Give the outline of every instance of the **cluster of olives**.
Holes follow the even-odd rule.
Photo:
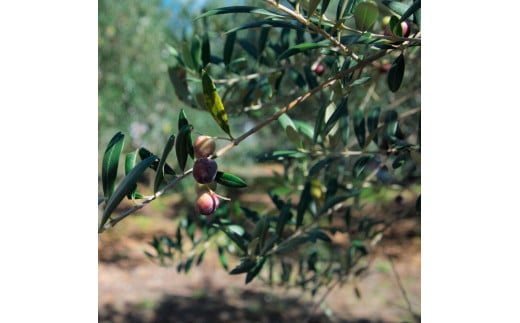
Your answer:
[[[193,176],[198,184],[203,184],[206,189],[198,198],[196,202],[196,207],[200,214],[209,215],[213,213],[219,206],[219,197],[206,185],[214,182],[218,170],[218,166],[215,160],[211,158],[215,150],[216,146],[215,141],[211,137],[202,135],[197,137],[194,143],[194,152],[196,159],[193,168]]]

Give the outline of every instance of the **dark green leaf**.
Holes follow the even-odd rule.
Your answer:
[[[107,202],[106,206],[103,213],[101,221],[99,225],[99,232],[101,232],[104,225],[112,213],[119,204],[123,198],[133,190],[138,180],[143,173],[157,158],[156,156],[151,156],[137,164],[127,176],[125,176],[115,191]]]
[[[403,35],[403,32],[401,24],[399,20],[400,19],[395,16],[392,16],[389,22],[389,27],[393,35],[400,37],[404,36]]]
[[[282,18],[285,17],[274,12],[260,8],[251,6],[230,6],[228,7],[224,7],[210,10],[195,18],[195,20],[205,17],[216,15],[234,13],[252,13],[274,17]]]
[[[218,246],[218,248],[219,260],[223,268],[227,271],[228,269],[228,263],[227,258],[225,254],[224,248],[223,248],[220,246]]]
[[[241,38],[237,40],[239,44],[253,59],[257,60],[258,59],[258,55],[256,47],[250,42],[247,39]]]
[[[354,118],[354,131],[359,144],[361,148],[365,148],[365,121],[364,116],[362,111],[358,109],[358,110],[355,111]]]
[[[402,16],[406,11],[409,7],[406,3],[398,1],[391,1],[383,0],[382,2],[389,8],[394,12],[400,16]]]
[[[269,27],[265,27],[261,29],[261,30],[258,42],[258,55],[260,56],[264,50],[266,45],[270,29]]]
[[[314,127],[314,131],[313,142],[316,143],[317,141],[318,136],[320,135],[321,131],[324,126],[324,120],[326,112],[328,106],[328,102],[324,102],[320,108],[320,110],[318,111]]]
[[[348,0],[348,2],[344,13],[343,16],[344,18],[347,14],[348,15],[352,14],[353,11],[359,1],[360,0]]]
[[[396,111],[394,110],[390,110],[386,112],[384,121],[386,126],[386,135],[389,137],[394,137],[396,134],[397,129],[398,125],[398,115]]]
[[[277,225],[276,229],[276,233],[278,236],[282,236],[283,231],[287,222],[291,219],[292,215],[291,210],[290,212],[291,206],[291,200],[289,199],[283,206],[280,212],[280,216],[279,216]]]
[[[139,147],[139,155],[141,159],[142,160],[143,160],[151,156],[154,156],[158,159],[150,165],[150,169],[151,168],[156,171],[158,167],[159,163],[159,159],[158,156],[156,156],[151,152],[142,146],[140,149]],[[175,176],[176,174],[172,167],[170,165],[166,163],[164,166],[164,170],[166,174],[167,174]]]
[[[387,80],[389,88],[392,92],[396,92],[399,88],[402,82],[404,74],[405,68],[405,66],[404,55],[401,53],[392,64],[392,65],[388,73],[388,78]]]
[[[178,131],[181,131],[185,126],[189,125],[189,123],[187,119],[186,115],[184,111],[185,110],[181,108],[179,113],[178,124]]]
[[[292,250],[298,246],[311,240],[308,236],[300,236],[287,240],[286,240],[281,243],[276,247],[275,252],[277,254],[284,253],[284,252]]]
[[[307,180],[300,196],[300,199],[297,207],[297,211],[296,226],[298,228],[303,222],[303,218],[304,214],[308,207],[311,201],[311,193],[310,191],[311,187],[311,183]]]
[[[203,34],[202,43],[201,57],[202,63],[202,67],[204,67],[210,63],[211,57],[211,52],[209,38],[207,32]]]
[[[359,29],[363,31],[367,31],[371,30],[377,20],[379,15],[379,11],[376,2],[368,0],[358,3],[353,12],[356,24]]]
[[[321,1],[322,0],[308,0],[308,3],[309,5],[307,9],[306,7],[307,11],[307,16],[310,17],[313,15],[316,10],[318,5]]]
[[[353,174],[355,178],[359,178],[363,172],[365,168],[368,163],[369,162],[375,158],[375,156],[373,155],[363,155],[365,156],[361,156],[355,163],[353,167]]]
[[[190,146],[189,142],[191,141],[191,135],[192,125],[186,125],[179,131],[177,139],[175,143],[176,154],[180,169],[184,171],[186,164]]]
[[[408,159],[409,159],[410,155],[408,151],[402,151],[402,152],[398,154],[394,161],[392,163],[392,168],[395,169],[396,169],[404,165]]]
[[[240,188],[247,187],[247,184],[240,178],[239,177],[232,174],[219,171],[218,170],[216,177],[215,176],[215,181],[220,184],[229,187]]]
[[[256,224],[251,236],[254,239],[259,237],[261,242],[263,245],[263,241],[267,232],[269,226],[269,222],[266,217],[262,217]]]
[[[226,37],[224,48],[223,57],[224,64],[228,66],[231,60],[234,47],[234,45],[236,38],[236,32],[230,32]]]
[[[342,158],[343,157],[334,156],[330,156],[332,157],[327,157],[317,162],[312,166],[310,167],[309,172],[309,177],[314,177],[325,167],[329,165],[333,162],[337,160]]]
[[[105,201],[105,198],[100,196],[99,198],[98,196],[98,205],[99,205]]]
[[[121,132],[117,132],[112,138],[108,144],[103,157],[102,168],[102,183],[105,200],[108,200],[112,195],[114,190],[115,182],[117,175],[118,166],[120,155],[122,151],[124,144],[124,136]]]
[[[323,131],[323,135],[327,135],[334,126],[339,119],[339,118],[343,117],[348,116],[347,99],[347,97],[344,97],[339,104],[328,120]]]
[[[420,213],[421,211],[421,195],[419,195],[416,201],[415,207],[417,212]]]
[[[357,192],[353,192],[351,193],[339,196],[332,197],[326,201],[319,213],[320,215],[323,214],[336,205],[348,199],[349,198],[359,195],[359,193]]]
[[[126,155],[125,162],[125,175],[128,175],[133,168],[135,167],[137,159],[137,150]],[[137,185],[135,185],[133,190],[127,195],[127,198],[130,199],[142,198],[143,196],[139,193],[137,191]]]
[[[330,46],[330,42],[328,41],[320,41],[322,42],[314,43],[303,43],[292,46],[277,57],[277,60],[281,60],[297,54],[312,50],[312,49],[328,47]]]
[[[309,237],[311,242],[314,243],[318,240],[317,239],[330,243],[332,241],[328,235],[321,230],[319,229],[313,229],[310,233]]]
[[[260,218],[259,217],[258,212],[255,211],[245,207],[240,207],[240,208],[244,213],[244,214],[246,217],[254,222],[258,222]]]
[[[164,178],[164,167],[166,159],[173,147],[175,142],[175,136],[171,135],[168,140],[164,148],[162,156],[160,160],[154,181],[154,194],[158,191],[161,184]]]
[[[371,109],[368,113],[367,118],[367,129],[369,134],[371,134],[378,128],[380,112],[381,112],[381,107],[377,106]]]
[[[239,235],[235,232],[229,230],[225,227],[221,226],[216,226],[216,227],[227,235],[242,251],[246,252],[248,243],[247,242],[241,235]]]
[[[201,43],[200,38],[196,35],[194,35],[191,42],[191,51],[190,51],[192,59],[194,65],[193,68],[198,71],[202,66],[202,59],[201,61],[202,54]]]
[[[267,258],[261,258],[253,268],[247,273],[245,281],[245,284],[248,284],[250,282],[258,275],[262,268]]]
[[[243,261],[228,274],[232,274],[231,275],[239,274],[247,272],[253,268],[256,264],[256,261],[247,258],[243,260],[241,260]]]

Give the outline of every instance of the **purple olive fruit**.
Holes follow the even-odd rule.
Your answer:
[[[195,161],[193,168],[193,176],[197,182],[203,184],[207,184],[213,182],[216,176],[218,168],[216,161],[212,159],[206,158],[200,158]]]
[[[216,146],[215,142],[211,137],[203,135],[201,135],[196,138],[194,142],[194,151],[196,158],[205,158],[211,156],[214,152],[216,148]]]
[[[211,192],[207,192],[205,193],[204,193],[200,196],[199,197],[196,202],[196,207],[200,214],[206,215],[210,215],[211,214],[218,208],[219,204],[219,200],[215,193]]]

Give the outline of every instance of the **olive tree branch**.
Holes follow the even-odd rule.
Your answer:
[[[344,52],[355,60],[359,62],[360,60],[356,54],[352,52],[344,45],[327,32],[310,21],[310,19],[306,19],[304,16],[285,6],[280,4],[279,1],[273,0],[263,0],[265,2],[281,11],[290,15],[294,19],[310,28],[314,32],[318,33],[327,39],[334,44],[334,46],[338,47]]]
[[[270,117],[261,122],[240,136],[236,138],[229,144],[220,149],[215,155],[218,157],[226,153],[228,150],[237,145],[245,139],[272,122],[277,120],[280,116],[296,107],[298,105],[312,96],[328,87],[332,86],[337,80],[341,79],[356,70],[361,68],[382,57],[388,54],[387,50],[383,50],[361,61],[356,65],[340,72],[333,77],[307,92],[292,101]]]
[[[150,196],[140,203],[129,209],[124,212],[115,218],[110,220],[110,221],[103,225],[101,232],[105,231],[105,230],[113,227],[119,222],[125,218],[129,215],[142,208],[147,204],[151,202],[163,194],[164,192],[173,187],[187,176],[192,173],[193,169],[189,169],[180,176],[171,181],[160,190],[155,193],[154,195]]]

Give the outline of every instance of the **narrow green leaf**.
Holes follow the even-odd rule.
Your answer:
[[[365,76],[367,77],[362,77],[356,80],[350,84],[351,87],[358,86],[366,83],[371,80],[371,77],[369,76]]]
[[[365,148],[365,121],[364,116],[362,111],[358,109],[358,110],[355,111],[354,118],[354,131],[359,144],[361,148]]]
[[[282,236],[283,231],[287,222],[289,221],[292,216],[292,214],[290,210],[291,208],[291,199],[289,199],[283,206],[280,212],[280,216],[279,216],[277,225],[276,229],[276,233],[278,236]]]
[[[341,116],[339,120],[339,128],[341,132],[340,135],[341,135],[341,139],[343,144],[346,145],[348,144],[349,135],[350,127],[349,122],[349,118],[348,114],[344,114],[346,115]]]
[[[197,72],[202,66],[202,59],[201,61],[202,53],[201,42],[200,38],[196,35],[194,35],[191,41],[191,50],[190,52],[194,66],[194,68]]]
[[[128,175],[130,172],[135,166],[137,162],[137,154],[138,150],[136,150],[126,155],[125,162],[125,175]],[[144,196],[137,192],[137,185],[135,185],[133,190],[127,195],[127,198],[130,199],[142,198]]]
[[[383,0],[382,3],[392,10],[394,12],[400,16],[403,16],[408,9],[409,9],[409,5],[403,2],[397,1],[393,1]]]
[[[311,240],[308,236],[300,236],[290,239],[291,240],[286,240],[281,243],[276,247],[275,252],[277,254],[279,254],[292,250],[298,246]]]
[[[398,125],[398,115],[396,111],[394,110],[388,110],[385,115],[385,120],[384,120],[386,128],[386,133],[387,137],[394,137],[396,134],[397,129]]]
[[[175,137],[176,136],[172,135],[168,138],[168,140],[164,148],[162,156],[160,160],[154,181],[154,193],[156,193],[159,189],[162,182],[164,178],[164,168],[166,159],[173,147],[175,142]]]
[[[379,119],[381,111],[381,107],[379,106],[375,106],[377,107],[373,107],[368,113],[367,116],[367,129],[369,134],[368,138],[368,142],[373,140],[376,144],[377,142],[377,133],[379,123]]]
[[[202,40],[201,59],[202,63],[202,67],[203,67],[207,66],[210,62],[211,56],[211,52],[209,38],[207,31],[203,35]]]
[[[194,20],[215,15],[227,14],[232,13],[251,13],[263,15],[271,17],[285,18],[283,16],[271,11],[257,7],[249,6],[227,6],[229,7],[224,7],[210,10],[195,18]]]
[[[313,142],[316,143],[318,137],[321,133],[324,126],[324,121],[326,113],[328,106],[327,102],[324,102],[318,111],[314,127],[314,131]],[[333,102],[329,104],[334,104]]]
[[[220,246],[218,246],[218,250],[219,260],[223,268],[227,271],[228,269],[228,262],[227,257],[226,257],[224,248]]]
[[[266,46],[267,41],[270,30],[270,28],[269,27],[265,27],[261,29],[261,30],[258,42],[258,55],[260,56],[264,50]]]
[[[362,241],[358,240],[353,240],[351,243],[353,248],[354,248],[360,251],[363,255],[367,255],[368,254],[368,250],[367,249],[363,243]]]
[[[247,273],[245,281],[245,284],[247,284],[253,280],[260,272],[267,258],[261,258],[251,270]]]
[[[328,120],[323,131],[323,136],[327,135],[341,117],[348,115],[347,101],[347,97],[343,97],[336,109],[332,114]]]
[[[359,178],[360,177],[369,161],[373,160],[375,158],[374,155],[363,155],[356,161],[353,167],[353,174],[355,178]]]
[[[99,232],[102,232],[103,227],[106,222],[112,213],[116,208],[124,197],[133,190],[138,180],[143,173],[157,158],[156,156],[151,156],[146,159],[142,161],[133,168],[127,176],[125,176],[115,191],[107,202],[102,217],[101,221],[99,225]]]
[[[221,226],[214,226],[218,229],[225,233],[241,250],[245,252],[247,251],[247,241],[240,235],[234,232],[229,230],[225,227]]]
[[[240,178],[239,177],[232,174],[219,171],[218,170],[216,177],[215,176],[215,181],[220,184],[229,187],[240,188],[247,187],[247,184]]]
[[[285,51],[280,55],[277,58],[277,60],[281,60],[292,56],[297,54],[306,52],[312,50],[312,49],[329,47],[331,42],[327,41],[320,41],[322,42],[312,43],[310,42],[298,44],[291,47]]]
[[[157,156],[142,146],[140,149],[139,147],[139,155],[141,159],[142,160],[143,160],[151,156],[154,156],[158,159],[149,166],[154,170],[157,171],[157,169],[159,164],[159,160],[158,156]],[[165,163],[164,168],[164,170],[166,174],[175,176],[176,174],[172,167],[169,164]]]
[[[178,131],[181,131],[185,126],[189,125],[189,123],[187,119],[186,115],[184,111],[185,110],[181,108],[179,113],[178,124]]]
[[[307,16],[310,17],[313,15],[316,10],[318,5],[321,1],[322,0],[308,0],[309,5],[307,9]]]
[[[258,54],[255,45],[245,38],[239,38],[238,41],[239,45],[255,60],[259,59],[258,58]]]
[[[236,32],[230,32],[226,37],[223,54],[223,60],[225,65],[228,66],[231,60],[235,42],[236,38]]]
[[[408,151],[401,151],[396,157],[392,163],[392,168],[395,169],[399,168],[404,165],[409,158],[410,158],[410,155]]]
[[[228,118],[223,104],[219,95],[216,90],[215,84],[205,70],[203,68],[202,73],[202,78],[204,97],[207,108],[221,129],[225,132],[232,138],[230,131],[228,122]]]
[[[363,31],[370,31],[376,22],[379,15],[379,11],[376,2],[371,0],[369,0],[358,3],[353,12],[356,24],[359,29]]]
[[[319,212],[320,215],[326,213],[329,209],[338,204],[341,203],[349,198],[354,197],[359,195],[359,192],[355,191],[348,194],[345,194],[340,196],[336,196],[329,198]]]
[[[360,0],[349,0],[345,9],[345,11],[343,17],[347,16],[348,15],[352,14],[353,11],[359,1]]]
[[[312,166],[310,167],[308,176],[312,178],[316,176],[322,169],[328,166],[333,162],[342,158],[343,157],[334,156],[330,156],[332,157],[327,157],[317,162]]]
[[[253,268],[256,264],[256,261],[246,258],[236,267],[228,274],[234,275],[243,273],[247,272]]]
[[[189,154],[188,149],[189,145],[188,143],[191,139],[191,135],[192,125],[185,125],[179,132],[175,144],[176,154],[178,163],[181,170],[184,171],[186,165],[188,154]]]
[[[311,201],[312,196],[311,195],[311,185],[310,181],[306,181],[306,182],[302,191],[299,202],[297,208],[296,227],[298,228],[303,222],[303,217]]]
[[[102,166],[102,183],[105,200],[108,200],[112,195],[114,190],[115,182],[117,175],[118,166],[120,155],[122,151],[124,144],[124,136],[121,132],[117,132],[112,138],[108,144],[103,157]]]
[[[404,74],[405,68],[405,64],[404,55],[401,53],[392,64],[392,65],[388,73],[388,77],[387,81],[389,88],[392,92],[396,92],[399,88],[402,82]]]

